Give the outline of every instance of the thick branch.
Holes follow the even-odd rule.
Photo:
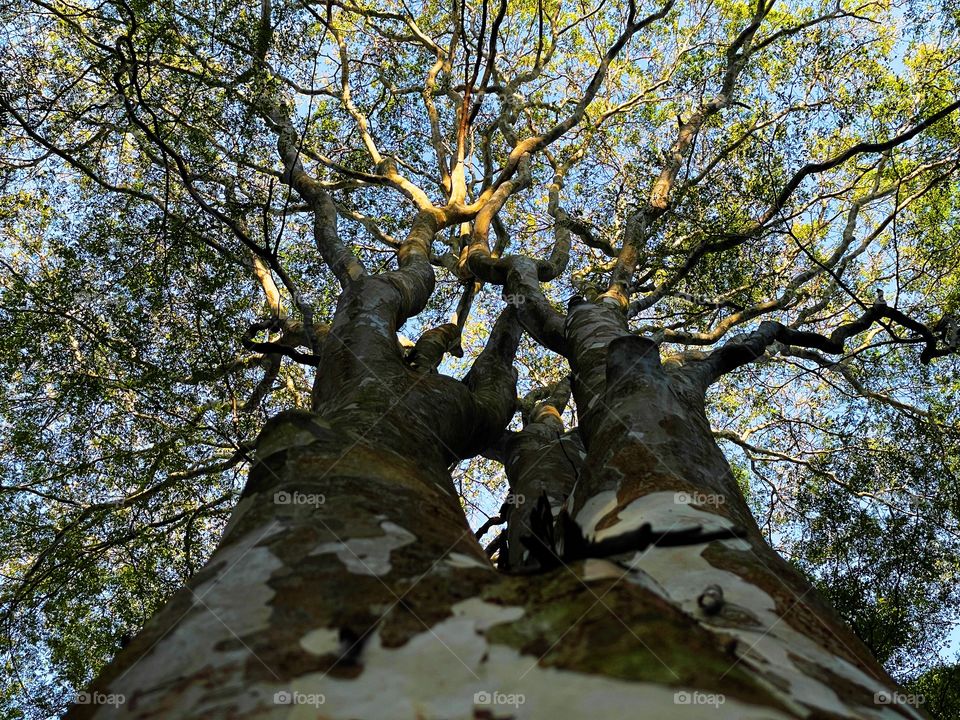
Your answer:
[[[837,328],[828,336],[809,331],[795,330],[775,321],[764,321],[756,331],[732,340],[712,353],[704,360],[693,363],[688,371],[697,375],[704,388],[724,375],[763,356],[767,348],[775,342],[816,350],[829,354],[839,355],[844,353],[844,346],[848,339],[867,330],[873,323],[883,319],[891,320],[916,333],[918,337],[900,340],[904,343],[923,343],[925,347],[920,356],[921,363],[927,364],[934,358],[957,352],[956,343],[938,349],[938,338],[929,327],[882,302],[877,302],[856,319]]]

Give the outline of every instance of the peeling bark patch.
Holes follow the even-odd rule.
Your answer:
[[[809,661],[805,657],[792,654],[787,655],[791,661],[809,675],[818,679],[832,688],[842,700],[851,705],[868,705],[875,704],[875,695],[860,685],[852,682],[847,678],[837,674],[830,669]]]
[[[684,493],[666,492],[652,493],[636,499],[618,511],[617,493],[613,491],[600,492],[588,500],[577,515],[577,521],[589,539],[596,541],[626,533],[637,529],[647,522],[656,531],[680,530],[691,527],[702,527],[705,533],[730,527],[731,523],[724,517],[711,513],[701,511],[681,500]]]
[[[452,606],[452,616],[414,637],[400,649],[384,648],[377,634],[372,637],[364,654],[365,671],[354,680],[337,679],[313,673],[294,680],[291,690],[306,694],[322,694],[325,700],[319,709],[321,716],[332,719],[397,720],[467,720],[486,717],[546,720],[563,717],[588,717],[597,720],[620,720],[642,710],[645,716],[666,720],[691,720],[704,717],[704,707],[676,703],[676,690],[649,683],[627,682],[591,674],[538,666],[536,656],[523,655],[511,647],[489,642],[482,631],[524,619],[522,607],[494,605],[474,597]],[[728,698],[724,704],[709,708],[709,717],[718,720],[783,720],[789,716],[769,708],[749,705]],[[518,699],[515,705],[488,705],[485,700],[495,692]],[[317,710],[313,710],[289,717],[316,718]]]
[[[735,573],[750,583],[767,589],[775,603],[775,611],[784,621],[798,632],[810,638],[823,647],[874,677],[880,678],[884,676],[882,669],[870,655],[858,656],[849,648],[858,646],[856,637],[841,620],[837,619],[831,629],[826,626],[823,618],[835,618],[835,611],[820,600],[815,590],[806,586],[793,567],[784,562],[775,567],[757,563],[757,557],[752,551],[742,551],[718,544],[707,548],[702,555],[712,564]]]
[[[527,587],[521,600],[527,602],[527,615],[522,621],[496,626],[487,635],[491,642],[507,645],[526,655],[537,657],[539,666],[595,674],[630,682],[648,682],[671,686],[689,686],[712,692],[722,692],[753,703],[777,706],[775,699],[737,668],[721,682],[717,679],[730,668],[730,661],[714,637],[657,593],[617,578],[596,579],[589,589],[570,572],[564,571],[551,579],[545,589]],[[621,578],[629,572],[621,568]]]
[[[576,516],[576,520],[583,531],[585,537],[591,536],[600,524],[607,516],[615,511],[617,506],[617,493],[613,491],[606,491],[595,494],[587,500]]]
[[[445,560],[448,565],[455,568],[478,568],[494,572],[494,568],[487,562],[485,562],[473,556],[458,552],[450,552]]]
[[[625,574],[623,568],[609,561],[591,558],[585,561],[581,578],[586,582],[597,580],[622,577]]]
[[[395,584],[393,600],[379,627],[379,639],[384,648],[400,647],[429,628],[451,617],[460,602],[478,595],[484,587],[497,581],[499,575],[491,572],[475,572],[471,569],[455,569],[444,563],[436,563],[428,573],[401,579]]]
[[[249,534],[218,551],[214,557],[216,571],[179,596],[182,601],[168,605],[165,611],[174,616],[175,626],[139,658],[133,657],[109,685],[110,692],[124,695],[128,702],[121,710],[143,716],[173,716],[194,717],[213,716],[225,712],[240,716],[260,702],[246,691],[243,668],[251,654],[248,639],[269,628],[274,591],[267,583],[283,563],[266,547],[258,544],[271,528],[266,528]]]
[[[464,617],[475,621],[477,631],[484,631],[495,625],[517,621],[526,614],[524,608],[520,606],[503,606],[488,602],[478,597],[473,597],[456,604],[451,608],[453,613],[454,617]]]
[[[631,437],[632,441],[613,449],[610,457],[604,464],[604,476],[607,483],[617,480],[617,494],[623,503],[668,488],[674,493],[710,500],[710,509],[717,514],[730,517],[740,524],[744,525],[744,518],[734,516],[736,505],[724,480],[729,471],[723,458],[717,458],[723,464],[712,472],[707,470],[711,465],[711,461],[700,463],[678,463],[677,458],[705,457],[705,453],[696,448],[672,442],[659,444],[653,439],[639,440]]]
[[[673,601],[707,628],[720,629],[737,639],[737,652],[741,662],[759,673],[784,704],[807,716],[812,708],[819,717],[889,717],[895,715],[888,708],[865,706],[862,700],[888,688],[883,684],[784,621],[774,597],[765,589],[778,581],[771,578],[761,586],[754,577],[747,578],[711,563],[703,545],[670,548],[653,547],[635,556],[631,566],[643,569],[666,589]],[[631,503],[635,513],[652,522],[657,518],[673,517],[683,521],[696,520],[703,524],[730,523],[726,518],[688,506],[677,506],[669,493],[654,493]],[[716,616],[708,616],[696,605],[703,588],[715,584],[723,589],[726,608]],[[751,546],[742,540],[716,542],[711,547],[711,556],[740,555],[747,557]],[[838,697],[836,678],[846,679],[844,698]],[[740,623],[731,611],[740,613]],[[794,598],[793,604],[798,604],[803,598]],[[849,691],[851,687],[859,687],[857,692]]]
[[[335,653],[340,647],[339,630],[328,628],[319,628],[309,632],[300,639],[299,644],[307,651],[316,655],[322,655],[330,653]]]
[[[330,542],[319,545],[311,554],[335,553],[350,573],[356,574],[382,576],[390,572],[390,551],[412,543],[418,538],[414,535],[398,525],[389,521],[383,521],[379,524],[385,535],[369,538],[353,538],[340,542]]]

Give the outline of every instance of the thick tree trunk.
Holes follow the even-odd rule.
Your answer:
[[[75,705],[68,717],[191,718],[578,718],[829,718],[920,717],[900,699],[888,676],[805,580],[764,543],[705,420],[703,401],[709,367],[663,368],[653,343],[628,335],[613,310],[587,305],[572,307],[566,324],[585,458],[578,451],[564,480],[548,431],[536,443],[515,439],[506,463],[516,490],[544,488],[551,511],[567,519],[557,527],[560,565],[546,569],[521,556],[516,575],[494,571],[464,520],[447,467],[451,458],[479,451],[510,414],[501,410],[479,423],[476,397],[503,397],[484,385],[480,360],[468,395],[437,374],[419,374],[394,362],[384,341],[395,328],[374,332],[365,352],[337,359],[344,346],[327,346],[327,379],[318,394],[317,413],[288,412],[270,421],[261,434],[247,487],[215,555],[94,682],[92,698],[123,703]],[[494,344],[486,365],[489,378],[507,373]],[[559,418],[546,411],[527,425],[545,424],[561,435]],[[356,312],[349,326],[355,339],[366,312]],[[338,372],[354,379],[335,383]]]

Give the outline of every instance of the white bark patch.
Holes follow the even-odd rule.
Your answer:
[[[616,491],[611,490],[598,493],[587,500],[576,516],[576,520],[586,537],[592,535],[598,523],[617,507],[617,495]]]
[[[585,561],[581,578],[586,582],[603,579],[612,578],[620,578],[627,574],[629,571],[618,565],[606,560],[589,558]]]
[[[505,606],[487,602],[478,597],[473,597],[453,605],[451,609],[455,617],[463,617],[474,622],[477,630],[483,631],[498,624],[513,622],[524,616],[524,608],[520,606]]]
[[[784,720],[788,717],[771,709],[748,705],[728,698],[718,705],[686,704],[676,698],[685,691],[653,684],[627,682],[596,675],[539,667],[536,656],[522,655],[513,648],[488,643],[481,630],[522,617],[523,608],[500,606],[473,598],[453,606],[453,616],[409,640],[405,645],[394,649],[383,648],[378,633],[370,638],[361,657],[365,669],[356,679],[340,679],[313,672],[294,681],[290,689],[305,696],[324,696],[319,713],[330,720],[357,718],[368,720],[470,720],[483,716],[538,720],[565,718],[590,718],[594,720],[621,720],[642,711],[643,716],[665,720]],[[317,707],[291,707],[283,717],[310,719],[317,718]],[[509,700],[500,704],[486,704],[487,699]]]
[[[844,659],[833,654],[793,627],[777,613],[775,600],[761,588],[728,571],[716,568],[701,556],[706,545],[692,545],[683,547],[651,548],[637,554],[630,565],[642,570],[666,590],[670,599],[708,628],[735,636],[739,640],[737,652],[744,665],[784,680],[789,690],[785,693],[770,685],[770,690],[781,697],[789,707],[798,703],[846,717],[904,717],[890,706],[878,704],[874,707],[847,706],[829,685],[807,675],[789,658],[788,653],[803,658],[863,687],[869,696],[888,691],[885,686]],[[612,529],[616,534],[637,527],[644,522],[650,522],[656,530],[702,525],[707,530],[733,526],[729,519],[677,502],[674,492],[656,492],[634,501],[620,513],[621,521]],[[722,587],[725,602],[744,608],[760,621],[760,626],[751,629],[714,626],[697,606],[697,597],[713,583]],[[742,540],[724,540],[726,546],[740,550],[750,550],[750,544]],[[899,709],[919,718],[918,714],[909,706],[899,705]],[[610,534],[605,530],[598,537]]]
[[[665,589],[658,584],[652,577],[639,568],[621,565],[607,560],[593,558],[589,558],[584,561],[583,572],[581,579],[586,582],[610,579],[617,581],[623,580],[637,586],[643,587],[665,600],[672,601]]]
[[[299,644],[307,651],[317,655],[324,655],[330,653],[337,653],[340,648],[339,632],[335,629],[327,628],[318,628],[308,633],[300,639]]]
[[[354,574],[380,576],[385,575],[391,571],[390,554],[393,550],[412,543],[416,540],[416,536],[391,521],[381,521],[380,526],[385,534],[377,537],[353,538],[344,541],[323,543],[312,551],[311,555],[335,553],[340,561],[345,565],[348,571]]]
[[[484,562],[477,558],[463,553],[455,552],[450,552],[446,558],[444,563],[456,568],[479,568],[492,571],[493,567],[488,562]]]
[[[194,605],[170,632],[145,655],[111,683],[109,692],[124,695],[128,703],[137,696],[137,714],[147,715],[147,709],[155,702],[163,702],[166,688],[182,679],[200,675],[205,669],[237,668],[223,674],[231,680],[210,695],[197,689],[181,698],[177,711],[183,717],[216,716],[225,698],[239,707],[254,707],[259,700],[246,691],[242,669],[252,652],[237,640],[268,628],[272,611],[270,603],[275,593],[267,583],[274,572],[284,565],[267,547],[255,545],[271,534],[271,527],[252,532],[213,555],[211,562],[223,561],[224,565],[215,576],[193,589]],[[128,706],[121,705],[115,709],[105,706],[97,715],[113,718],[126,716],[130,711]],[[222,643],[229,649],[216,649]]]
[[[655,492],[634,500],[617,512],[617,522],[594,533],[592,539],[597,541],[635,530],[645,523],[650,523],[653,530],[660,532],[671,530],[680,530],[700,526],[705,533],[730,527],[732,523],[724,517],[699,510],[681,499],[688,493]],[[590,529],[595,529],[597,522],[616,507],[616,492],[610,491],[609,503],[603,506],[606,512],[595,519]],[[594,498],[590,499],[578,516],[580,518]],[[600,493],[601,497],[609,493]],[[584,526],[585,535],[588,529]]]

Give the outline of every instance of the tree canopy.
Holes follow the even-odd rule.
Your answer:
[[[668,363],[706,361],[711,419],[769,542],[808,573],[896,678],[938,687],[949,674],[947,640],[960,608],[960,373],[960,6],[918,0],[596,0],[363,0],[227,2],[14,0],[0,8],[0,346],[0,552],[4,711],[45,718],[61,706],[209,555],[242,487],[252,441],[266,418],[287,407],[310,408],[317,354],[343,283],[424,253],[436,271],[436,288],[401,330],[411,365],[461,376],[483,347],[503,304],[513,305],[526,332],[517,361],[522,394],[543,398],[569,372],[558,324],[573,296],[605,302],[626,312],[631,331],[657,342]],[[464,505],[477,526],[499,506],[505,492],[501,463],[481,456],[457,464]]]

